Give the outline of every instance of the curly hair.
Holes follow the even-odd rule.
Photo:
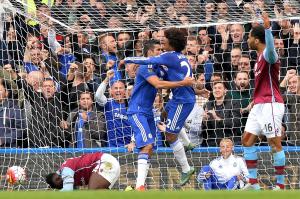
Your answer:
[[[185,49],[187,42],[187,38],[186,40],[187,35],[187,31],[184,29],[172,28],[170,28],[164,31],[165,36],[168,40],[169,41],[169,45],[173,47],[176,52],[180,52]]]

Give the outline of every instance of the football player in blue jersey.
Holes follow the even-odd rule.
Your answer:
[[[159,79],[166,74],[162,68],[161,70],[159,65],[154,65],[151,64],[147,65],[140,65],[137,72],[135,83],[129,103],[129,107],[127,112],[128,118],[134,133],[135,142],[136,146],[139,150],[138,161],[138,172],[136,185],[136,189],[141,191],[145,190],[145,186],[144,186],[148,171],[149,167],[149,159],[152,154],[153,146],[155,141],[156,133],[156,127],[154,119],[153,110],[153,106],[155,98],[157,93],[157,89],[164,88],[170,89],[173,88],[190,86],[195,83],[192,77],[188,76],[180,80],[176,81],[166,81]],[[149,40],[144,43],[144,55],[148,57],[158,55],[161,53],[161,46],[158,40]]]
[[[178,139],[178,135],[195,104],[195,93],[192,86],[182,86],[173,88],[172,90],[173,98],[167,103],[166,108],[168,115],[166,126],[166,140],[169,142],[170,146],[173,150],[175,158],[179,163],[182,169],[182,173],[180,181],[181,186],[185,185],[195,171],[194,168],[189,165],[185,152],[183,144]],[[164,37],[161,42],[162,47],[165,52],[157,56],[145,57],[130,57],[125,59],[125,63],[134,63],[142,65],[158,65],[162,67],[167,74],[164,78],[165,80],[175,82],[181,81],[188,77],[192,77],[192,69],[186,57],[181,53],[185,48],[187,42],[186,37],[187,35],[185,31],[175,28],[170,28],[164,31]]]

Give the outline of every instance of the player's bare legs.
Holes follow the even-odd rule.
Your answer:
[[[88,189],[109,189],[109,187],[111,183],[104,178],[104,177],[99,174],[95,172],[93,172],[89,180]]]
[[[154,145],[151,144],[147,145],[140,150],[140,153],[147,153],[150,157],[152,155],[153,151],[153,146]]]
[[[258,138],[257,136],[253,134],[248,132],[244,132],[242,136],[242,145],[245,147],[249,147],[253,146],[256,142]]]
[[[244,148],[244,156],[245,160],[249,173],[249,182],[255,190],[256,189],[260,189],[257,178],[257,163],[258,159],[256,147],[254,145],[256,142],[258,137],[255,135],[249,132],[244,132],[243,136],[242,137],[242,144]]]
[[[281,136],[276,136],[278,137],[270,138],[269,137],[268,142],[272,149],[273,155],[273,165],[275,169],[276,183],[276,187],[274,187],[274,190],[284,189],[284,176],[285,158],[285,154],[282,148],[281,141]]]

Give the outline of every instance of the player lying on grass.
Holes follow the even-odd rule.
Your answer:
[[[198,182],[203,183],[204,190],[219,190],[224,189],[231,190],[243,188],[244,184],[248,181],[248,176],[249,174],[245,162],[243,158],[235,155],[233,155],[233,142],[229,139],[225,138],[220,141],[220,148],[221,156],[211,161],[209,165],[203,166],[197,178]]]
[[[95,153],[85,154],[81,156],[67,159],[61,166],[59,170],[55,173],[51,173],[46,176],[46,181],[52,189],[59,189],[62,191],[71,191],[75,188],[79,186],[84,186],[88,185],[88,189],[111,189],[120,176],[120,167],[119,163],[116,158],[109,154],[97,152]]]

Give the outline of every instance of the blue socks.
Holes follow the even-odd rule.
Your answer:
[[[273,164],[275,168],[276,182],[277,180],[276,185],[277,185],[282,189],[284,189],[284,183],[285,179],[284,174],[285,159],[285,155],[284,151],[280,151],[280,152],[273,153]]]
[[[257,161],[258,157],[257,154],[257,150],[255,146],[250,146],[252,147],[244,147],[244,156],[245,160],[249,173],[249,183],[253,184],[257,184],[258,183],[257,176]]]

